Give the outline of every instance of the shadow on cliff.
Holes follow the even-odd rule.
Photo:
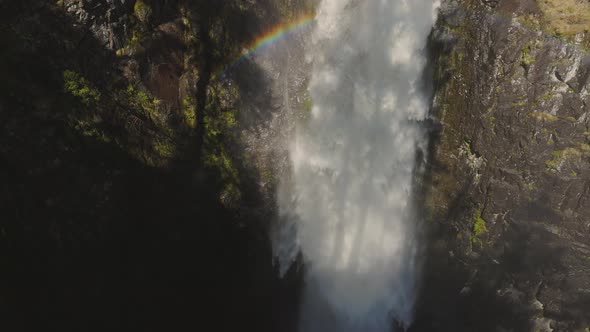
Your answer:
[[[99,85],[115,61],[113,52],[107,50],[86,31],[76,29],[69,18],[36,1],[3,4],[1,35],[9,45],[1,51],[3,79],[0,108],[1,135],[0,165],[0,243],[3,271],[0,281],[0,310],[6,314],[3,325],[13,331],[57,330],[66,331],[123,331],[201,330],[208,327],[219,332],[246,328],[267,331],[294,329],[296,317],[284,313],[296,311],[289,299],[296,296],[297,278],[287,287],[276,278],[270,247],[261,222],[220,206],[215,176],[184,160],[166,170],[144,166],[116,144],[84,136],[71,127],[70,102],[63,92],[62,72],[65,68],[76,67]],[[25,17],[30,25],[29,34],[19,35],[11,28]]]
[[[539,312],[534,306],[538,295],[543,292],[545,271],[562,271],[567,274],[568,267],[563,263],[569,249],[538,221],[546,220],[560,220],[543,197],[507,215],[502,243],[492,243],[489,248],[470,255],[456,252],[462,248],[456,245],[460,223],[471,213],[473,206],[469,199],[475,186],[469,181],[463,181],[459,187],[454,198],[449,202],[446,215],[427,224],[423,238],[426,245],[423,252],[423,280],[418,300],[415,321],[408,331],[528,331],[537,328],[530,318],[535,317],[559,318],[556,314],[551,314],[548,310]],[[435,157],[441,143],[442,125],[434,122],[428,127],[429,133],[428,159],[425,166],[425,173],[418,201],[425,205],[425,194],[433,184],[433,173],[445,174],[458,171],[445,168]],[[454,41],[431,37],[429,46],[430,63],[425,77],[436,77],[432,91],[440,91],[451,78],[450,71],[435,72],[435,68],[444,69],[438,61],[439,57],[449,56]],[[581,297],[572,308],[564,308],[562,315],[567,319],[584,317],[581,313],[590,303],[587,298]],[[568,326],[561,330],[571,330],[580,326]],[[439,114],[435,108],[432,113]],[[557,295],[549,294],[550,298]]]

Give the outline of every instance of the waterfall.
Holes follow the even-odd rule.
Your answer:
[[[322,0],[317,10],[316,21],[307,54],[313,66],[309,90],[313,104],[308,121],[299,127],[290,148],[292,167],[291,177],[283,181],[279,189],[279,207],[283,222],[275,241],[275,250],[284,272],[297,251],[301,253],[305,263],[305,288],[302,301],[300,329],[304,332],[327,331],[390,331],[393,319],[406,325],[411,324],[419,269],[416,208],[412,200],[418,150],[425,150],[426,136],[419,122],[427,117],[429,101],[422,89],[426,41],[437,14],[438,0]]]

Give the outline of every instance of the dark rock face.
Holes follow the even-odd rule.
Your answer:
[[[443,6],[440,19],[433,35],[433,46],[436,68],[435,116],[440,120],[443,129],[435,136],[426,204],[430,211],[430,220],[437,241],[431,245],[432,261],[425,278],[447,283],[448,293],[439,292],[439,296],[454,297],[464,311],[474,316],[458,325],[467,330],[478,328],[491,331],[582,331],[590,326],[590,107],[589,82],[590,57],[584,46],[573,39],[558,38],[543,28],[543,13],[534,1],[504,0],[500,1],[447,1]],[[455,281],[454,288],[438,273],[449,273]],[[436,293],[433,286],[424,289]]]
[[[133,9],[134,1],[128,0],[62,0],[59,5],[80,24],[88,28],[101,43],[109,49],[115,50],[124,46],[127,39],[131,37],[131,33],[133,24],[128,13]]]
[[[271,1],[85,1],[22,1],[0,1],[0,71],[4,77],[0,84],[0,262],[0,305],[4,329],[12,331],[124,331],[203,330],[234,331],[244,327],[267,331],[295,329],[296,301],[282,300],[296,298],[297,277],[290,284],[278,282],[266,233],[267,211],[259,211],[258,172],[245,161],[236,142],[241,120],[237,113],[244,82],[229,75],[213,79],[214,71],[233,61],[241,46],[283,17]],[[247,61],[239,68],[255,76],[262,76],[259,66]],[[260,91],[265,91],[264,80],[258,80]]]

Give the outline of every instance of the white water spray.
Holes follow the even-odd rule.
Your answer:
[[[313,103],[312,113],[306,126],[298,130],[290,151],[293,168],[292,178],[284,182],[279,191],[279,204],[283,218],[287,219],[274,246],[283,269],[292,261],[294,249],[300,250],[306,263],[306,282],[303,296],[301,331],[390,331],[393,318],[408,325],[412,319],[417,275],[416,250],[416,223],[412,196],[417,150],[425,148],[426,138],[418,122],[427,116],[428,101],[421,89],[421,80],[426,61],[424,51],[428,35],[436,17],[438,0],[322,0],[318,9],[312,43],[308,55],[313,62],[312,77],[309,88]]]

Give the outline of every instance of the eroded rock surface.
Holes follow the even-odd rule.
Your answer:
[[[589,82],[590,58],[584,33],[572,36],[559,35],[549,29],[546,14],[535,0],[503,0],[499,1],[448,1],[444,4],[439,22],[433,34],[434,55],[436,59],[434,114],[441,123],[441,131],[434,135],[431,175],[426,203],[430,210],[429,221],[445,241],[434,246],[436,260],[445,260],[456,270],[456,293],[460,292],[462,283],[479,291],[460,295],[476,317],[467,325],[488,327],[490,331],[582,331],[590,325],[590,155]]]

